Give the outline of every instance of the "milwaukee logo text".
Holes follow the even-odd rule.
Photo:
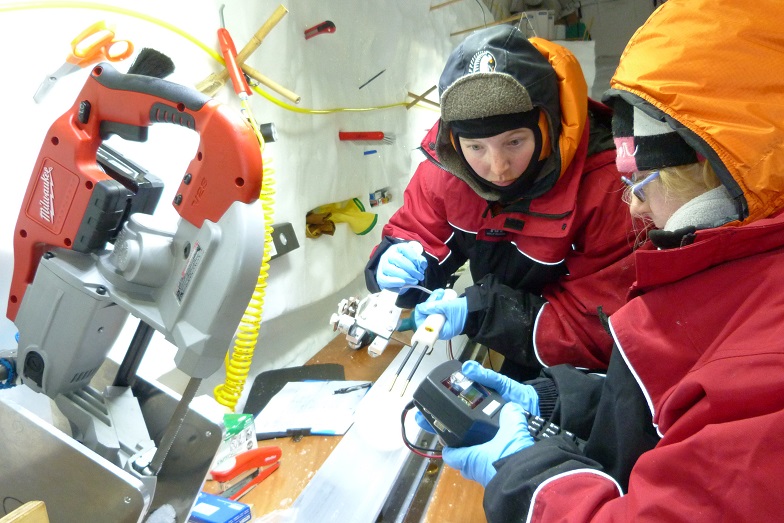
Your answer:
[[[43,193],[41,198],[39,201],[39,214],[40,218],[49,223],[53,223],[55,215],[54,198],[54,180],[52,174],[52,167],[44,167],[41,178]]]

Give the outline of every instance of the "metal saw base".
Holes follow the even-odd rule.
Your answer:
[[[222,439],[222,420],[212,420],[191,407],[159,474],[152,500],[140,480],[95,453],[17,403],[0,399],[0,460],[0,498],[3,502],[0,516],[7,514],[28,501],[43,500],[52,521],[82,523],[86,521],[139,522],[163,504],[174,506],[178,523],[186,521]],[[158,444],[179,399],[138,376],[132,389],[140,404],[151,438]],[[117,365],[107,360],[105,368]]]

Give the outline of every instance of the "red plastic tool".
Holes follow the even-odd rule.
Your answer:
[[[226,491],[221,495],[235,501],[253,487],[271,475],[280,465],[279,460],[282,454],[281,448],[274,446],[265,446],[241,453],[230,460],[221,468],[210,471],[212,479],[221,483],[226,483],[244,472],[253,469],[258,469]]]
[[[309,39],[320,34],[329,33],[334,33],[336,30],[336,26],[331,20],[327,20],[323,22],[304,31],[305,39]]]
[[[339,131],[339,141],[349,141],[357,143],[370,142],[384,144],[391,144],[395,142],[395,135],[377,131],[349,132]]]
[[[237,60],[237,51],[230,33],[223,27],[218,30],[218,37],[221,50],[229,76],[232,82],[235,91],[240,97],[244,92],[248,97],[252,94],[251,90]]]
[[[385,136],[383,132],[374,131],[356,132],[349,132],[339,131],[339,141],[380,141],[385,139]]]

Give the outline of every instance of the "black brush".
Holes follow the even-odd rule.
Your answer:
[[[128,74],[133,74],[149,76],[159,78],[164,78],[172,73],[175,68],[173,61],[166,55],[152,48],[143,48],[129,68]]]

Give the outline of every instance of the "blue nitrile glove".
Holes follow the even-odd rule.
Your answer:
[[[415,420],[418,426],[423,430],[432,434],[436,434],[436,433],[432,426],[429,422],[420,411],[416,411],[415,416]]]
[[[478,362],[474,360],[469,360],[463,363],[461,371],[465,377],[475,382],[497,391],[505,401],[516,403],[522,406],[524,410],[531,414],[536,415],[540,414],[538,394],[532,386],[521,384],[505,376],[484,367]],[[431,433],[436,433],[431,424],[418,410],[415,414],[415,421],[420,428]]]
[[[516,403],[507,403],[501,408],[499,421],[500,428],[493,439],[483,444],[461,448],[443,447],[442,456],[444,463],[460,471],[464,478],[476,481],[485,487],[496,473],[493,463],[502,458],[534,445],[534,440],[529,431],[526,417],[522,407]]]
[[[435,314],[443,314],[445,317],[445,322],[439,334],[439,339],[444,340],[450,339],[462,333],[465,326],[468,311],[467,304],[467,298],[463,297],[443,300],[445,289],[435,289],[425,302],[419,304],[415,307],[414,314],[415,322],[418,329],[428,316]]]
[[[496,391],[508,402],[513,402],[519,404],[528,412],[537,416],[540,414],[538,394],[532,386],[519,383],[503,375],[484,367],[475,360],[470,360],[463,363],[461,371],[466,378],[492,389]]]
[[[422,246],[416,241],[398,243],[391,246],[381,255],[376,274],[377,283],[382,290],[387,289],[398,291],[405,285],[415,285],[424,279],[424,272],[427,267],[427,261],[423,254]]]

